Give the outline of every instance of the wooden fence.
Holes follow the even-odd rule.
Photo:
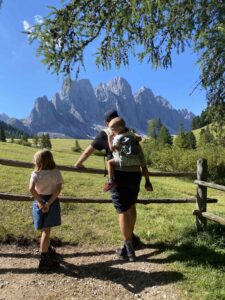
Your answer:
[[[197,209],[193,213],[196,217],[196,222],[197,230],[202,230],[206,228],[206,219],[212,220],[222,225],[225,225],[225,219],[212,214],[206,212],[207,207],[207,203],[216,203],[218,199],[207,198],[207,187],[225,191],[225,187],[211,183],[207,183],[207,161],[204,159],[199,159],[197,162],[197,172],[150,172],[150,176],[161,177],[181,177],[198,178],[193,182],[197,184],[197,193],[196,197],[178,199],[168,198],[158,199],[160,198],[142,199],[138,199],[137,203],[145,204],[156,203],[160,204],[161,203],[167,204],[178,203],[196,203]],[[61,202],[72,203],[111,203],[111,199],[84,198],[64,197],[59,197]],[[84,168],[78,169],[70,166],[58,165],[57,167],[61,170],[66,171],[77,172],[81,173],[104,174],[104,170],[89,168]],[[5,193],[0,193],[0,200],[19,201],[30,201],[34,199],[31,196],[27,195],[21,195]],[[0,159],[0,165],[3,165],[15,167],[32,168],[33,164],[31,163],[4,159]]]
[[[210,188],[222,191],[225,191],[225,186],[207,182],[207,177],[208,171],[207,160],[205,159],[199,159],[197,162],[197,180],[194,180],[194,183],[197,184],[197,188],[196,205],[197,209],[192,213],[196,216],[196,226],[198,231],[201,231],[206,229],[207,225],[207,220],[210,220],[215,222],[223,226],[225,226],[225,219],[221,217],[214,214],[210,213],[207,212],[207,188]]]

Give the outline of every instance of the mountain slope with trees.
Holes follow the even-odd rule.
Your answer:
[[[5,137],[8,138],[20,138],[20,137],[25,135],[26,136],[27,136],[27,132],[26,134],[25,132],[18,129],[8,124],[3,121],[0,121],[0,127],[3,132],[4,130]]]

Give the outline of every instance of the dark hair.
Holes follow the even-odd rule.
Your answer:
[[[106,123],[107,122],[109,122],[113,119],[119,116],[117,111],[115,109],[113,110],[107,111],[104,115]]]

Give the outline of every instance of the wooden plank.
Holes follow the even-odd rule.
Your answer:
[[[185,203],[195,203],[197,199],[193,198],[178,199],[168,198],[162,198],[164,199],[157,198],[154,198],[150,199],[138,199],[137,203],[146,204],[164,204]],[[111,203],[111,199],[85,198],[62,197],[61,197],[59,197],[60,201],[66,203]],[[11,194],[5,193],[0,193],[0,200],[17,201],[24,201],[28,202],[33,200],[32,196],[26,195]],[[215,199],[207,199],[208,204],[209,203],[215,203],[219,200]]]
[[[207,208],[207,187],[206,187],[199,185],[197,186],[196,205],[197,210],[204,212],[206,212]],[[207,160],[205,159],[199,159],[197,162],[197,179],[200,180],[206,181],[207,179],[208,168],[207,165]],[[196,223],[197,231],[201,231],[206,229],[207,224],[207,220],[198,216],[196,216]]]
[[[192,213],[195,214],[193,215],[200,216],[207,219],[215,222],[221,224],[219,225],[225,226],[225,219],[221,217],[211,213],[207,212],[202,212],[198,210],[196,210]]]
[[[102,169],[88,168],[76,168],[72,166],[58,165],[57,168],[63,171],[69,171],[81,173],[101,174],[103,174],[106,172]],[[196,178],[196,173],[192,172],[149,172],[150,176],[157,177],[185,177]],[[17,161],[17,160],[0,159],[0,164],[3,165],[15,167],[32,168],[33,168],[33,164],[28,162]]]
[[[201,180],[195,180],[194,183],[199,185],[202,186],[211,188],[223,191],[225,191],[225,186],[220,185],[208,182]]]

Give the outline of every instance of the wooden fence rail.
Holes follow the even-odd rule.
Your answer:
[[[196,174],[198,179],[193,182],[197,185],[197,191],[196,198],[177,199],[167,198],[161,199],[157,198],[145,199],[138,199],[137,203],[145,204],[156,203],[172,204],[173,203],[196,203],[196,209],[193,213],[196,217],[196,225],[198,231],[206,228],[207,223],[207,219],[214,221],[220,224],[225,226],[225,219],[215,215],[206,212],[207,208],[207,203],[216,203],[218,199],[213,199],[207,198],[207,188],[213,188],[218,190],[225,191],[225,186],[223,186],[212,183],[207,182],[207,161],[204,159],[199,159],[197,162],[197,173],[193,172],[150,172],[150,176],[163,177],[187,177],[196,178]],[[97,199],[85,198],[63,197],[59,197],[61,202],[68,203],[111,203],[111,199]],[[63,171],[68,171],[84,173],[100,174],[104,174],[104,170],[91,168],[81,168],[79,169],[71,166],[59,165],[58,164],[58,168]],[[0,200],[19,201],[32,201],[33,199],[30,195],[20,195],[14,194],[0,193]],[[31,163],[14,160],[0,159],[0,165],[12,166],[13,167],[33,168],[33,164]]]
[[[207,187],[218,190],[223,191],[225,191],[225,186],[220,185],[204,181],[200,180],[195,180],[194,183],[199,185],[202,186]]]
[[[152,198],[150,199],[138,199],[137,203],[144,204],[158,204],[162,203],[166,204],[179,203],[195,203],[197,199],[193,198],[180,199],[164,198],[163,199],[157,198]],[[64,197],[60,196],[62,197],[59,197],[60,201],[66,203],[93,203],[91,204],[98,203],[111,203],[111,199],[106,199],[94,198],[96,199],[90,198],[82,198]],[[33,200],[33,197],[32,197],[28,195],[21,195],[4,193],[0,193],[0,199],[2,200],[17,201],[23,201],[28,202]],[[218,199],[213,199],[211,198],[206,200],[209,203],[216,203]]]
[[[102,174],[106,173],[103,169],[87,168],[76,168],[72,166],[58,165],[57,166],[58,169],[64,171],[69,171],[83,173]],[[196,178],[196,173],[194,172],[150,172],[150,176],[159,177],[185,177]],[[3,165],[15,167],[32,168],[33,168],[33,164],[28,162],[17,161],[17,160],[0,159],[0,164]]]
[[[195,210],[193,213],[193,215],[197,215],[196,216],[204,218],[215,222],[221,224],[219,225],[225,226],[225,219],[221,217],[211,213],[206,212],[202,212],[198,210]]]

